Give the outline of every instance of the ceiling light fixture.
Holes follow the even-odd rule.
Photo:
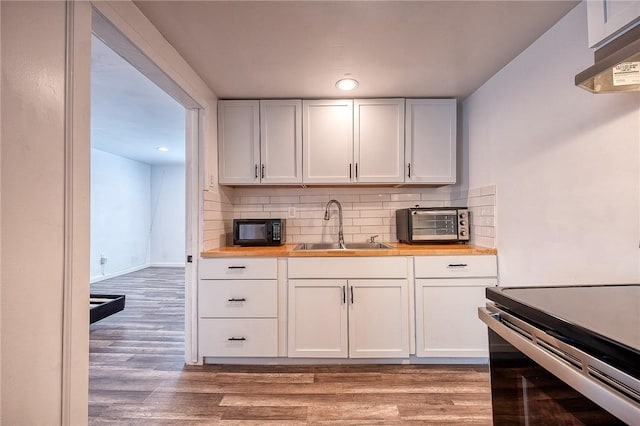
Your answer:
[[[339,89],[345,91],[349,91],[354,89],[358,87],[358,81],[352,78],[345,78],[337,81],[335,86]]]
[[[156,149],[161,152],[168,152],[169,150],[169,148],[164,146],[157,146]]]

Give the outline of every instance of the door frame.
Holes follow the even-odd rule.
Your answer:
[[[67,8],[66,79],[67,83],[65,109],[65,237],[63,297],[62,350],[63,354],[62,373],[61,424],[85,424],[87,419],[88,387],[89,329],[87,304],[89,293],[89,227],[90,207],[89,203],[90,119],[90,40],[93,33],[187,109],[186,118],[185,215],[186,254],[192,255],[192,263],[185,263],[185,363],[198,364],[197,347],[197,273],[199,254],[203,247],[203,203],[205,154],[214,158],[205,163],[214,168],[215,152],[205,150],[205,146],[216,146],[216,97],[202,80],[131,1],[102,1],[80,2],[69,0],[65,3]]]

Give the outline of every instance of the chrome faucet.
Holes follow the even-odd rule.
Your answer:
[[[346,249],[344,240],[343,227],[343,219],[342,206],[337,200],[333,199],[327,203],[325,211],[324,220],[330,220],[330,211],[329,209],[332,203],[337,205],[339,214],[339,223],[338,240],[338,244],[340,249]]]

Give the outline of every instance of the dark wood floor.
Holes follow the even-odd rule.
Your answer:
[[[184,322],[183,269],[165,268],[151,268],[91,285],[93,293],[126,294],[126,309],[91,326],[89,417],[90,424],[146,424],[151,425],[184,424],[239,425],[286,424],[395,425],[408,424],[431,425],[490,425],[491,419],[488,368],[484,366],[357,365],[352,366],[184,366],[183,344]]]

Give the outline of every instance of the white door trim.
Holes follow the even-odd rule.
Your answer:
[[[89,245],[90,143],[90,47],[91,9],[89,3],[66,1],[66,59],[65,68],[64,205],[62,312],[61,425],[86,424],[88,413],[88,358],[89,316],[88,306],[89,292]]]

